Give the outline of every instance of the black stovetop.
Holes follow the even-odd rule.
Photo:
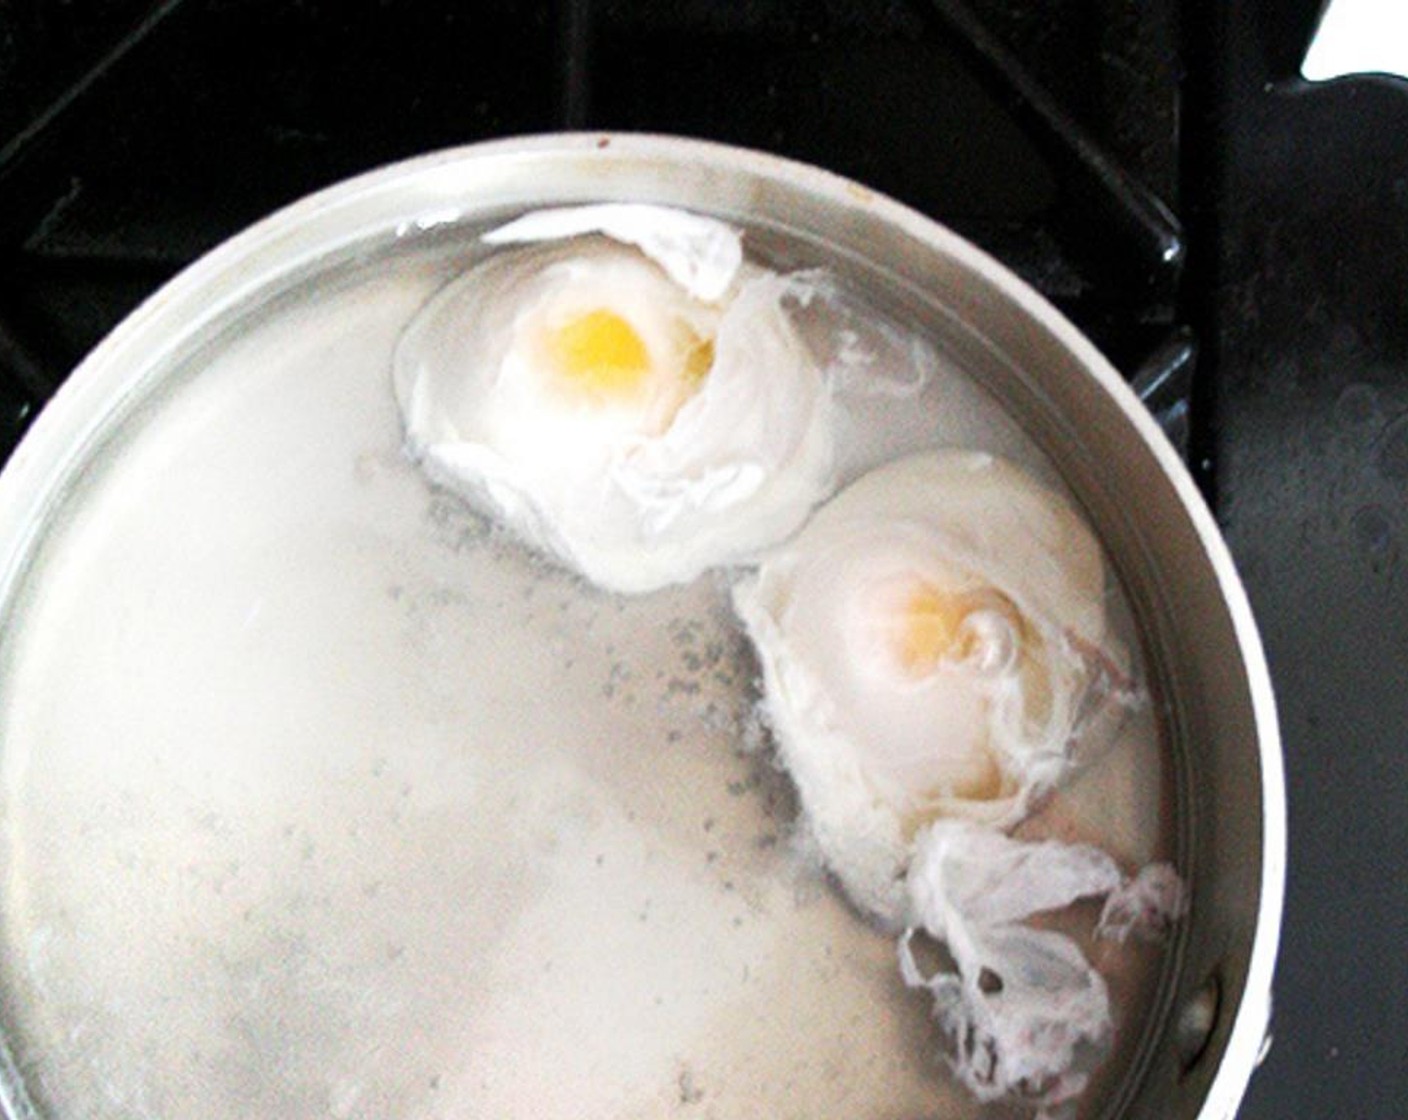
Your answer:
[[[1408,605],[1400,584],[1408,516],[1408,82],[1362,77],[1312,87],[1295,78],[1319,0],[1196,3],[1173,0],[970,0],[750,0],[652,5],[596,0],[416,4],[407,0],[14,0],[0,8],[0,459],[74,364],[139,301],[195,257],[277,206],[349,175],[409,155],[484,138],[567,128],[658,131],[717,139],[804,159],[863,181],[942,220],[1013,266],[1083,327],[1140,388],[1181,444],[1222,525],[1251,593],[1279,692],[1291,803],[1291,867],[1272,1049],[1240,1115],[1248,1120],[1335,1115],[1398,1120],[1408,1101],[1408,881],[1393,864],[1408,842]]]

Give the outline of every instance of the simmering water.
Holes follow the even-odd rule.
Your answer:
[[[981,1112],[944,1072],[925,994],[903,990],[892,939],[867,926],[792,841],[797,807],[755,717],[757,671],[728,604],[728,573],[636,599],[611,598],[540,561],[425,481],[404,457],[388,372],[395,339],[423,301],[470,258],[447,238],[345,262],[250,312],[167,378],[76,474],[9,605],[0,637],[0,821],[3,826],[3,998],[11,1052],[42,1116],[80,1118],[390,1117],[417,1118],[968,1117]],[[983,447],[1054,480],[1049,462],[941,346],[923,396],[857,395],[844,454],[846,474],[924,445]],[[1164,854],[1167,833],[1154,705],[1147,707],[1111,754],[1057,797],[1025,833],[1094,839],[1130,865]],[[1118,1049],[1105,1069],[1111,1086],[1133,1053],[1157,974],[1157,952],[1095,948],[1116,996]]]

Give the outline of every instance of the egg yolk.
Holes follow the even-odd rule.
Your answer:
[[[551,332],[550,351],[554,364],[563,377],[576,387],[608,397],[626,395],[639,388],[651,372],[650,352],[637,332],[624,318],[608,310],[596,309],[571,318]]]
[[[907,590],[889,629],[891,647],[897,663],[908,676],[919,677],[930,675],[943,663],[969,662],[986,667],[1007,664],[1028,636],[1020,614],[1008,597],[990,588],[953,591],[920,580]]]
[[[894,651],[900,664],[907,673],[916,676],[927,675],[935,669],[941,660],[954,653],[962,654],[960,631],[969,608],[960,600],[927,583],[920,583],[909,595],[903,606],[899,625],[894,634]]]

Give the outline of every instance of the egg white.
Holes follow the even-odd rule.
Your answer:
[[[538,212],[485,236],[494,245],[529,242],[492,255],[439,293],[408,328],[395,355],[395,385],[411,451],[433,478],[480,505],[531,544],[607,590],[632,594],[691,580],[708,568],[739,562],[792,533],[833,484],[832,400],[826,376],[788,318],[796,280],[744,263],[738,232],[712,219],[657,207],[613,205]],[[554,372],[551,344],[561,327],[595,311],[627,325],[649,369],[625,390],[576,390]]]
[[[734,604],[753,642],[763,671],[766,713],[784,763],[798,787],[806,824],[825,862],[862,909],[893,925],[903,924],[906,905],[902,881],[917,829],[947,816],[1007,828],[1028,813],[1035,798],[1062,780],[1080,749],[1093,750],[1135,698],[1122,647],[1106,630],[1104,565],[1097,540],[1067,501],[1011,464],[984,454],[945,451],[904,458],[870,472],[817,511],[805,528],[735,587]],[[908,616],[917,589],[937,589],[963,606],[951,648],[929,641],[927,619]],[[919,656],[906,661],[907,628],[919,636]]]
[[[1040,912],[1064,909],[1080,899],[1116,895],[1127,881],[1109,855],[1091,845],[1020,841],[966,822],[940,821],[921,830],[908,879],[915,926],[900,941],[901,975],[908,987],[928,989],[934,1000],[934,1016],[951,1045],[950,1066],[965,1085],[982,1102],[1013,1098],[1034,1106],[1057,1106],[1083,1093],[1091,1070],[1109,1048],[1114,1023],[1107,984],[1073,939],[1059,931],[1029,927],[1025,920]],[[923,976],[911,950],[911,936],[919,928],[947,948],[954,965]]]
[[[1129,939],[1163,942],[1187,908],[1186,885],[1170,863],[1150,863],[1129,877],[1108,853],[1090,844],[1021,840],[967,821],[939,820],[919,830],[906,879],[910,910],[900,945],[901,976],[908,987],[928,989],[934,1000],[933,1014],[945,1037],[949,1066],[973,1094],[983,1102],[1012,1098],[1030,1106],[1055,1107],[1080,1095],[1108,1048],[1116,1026],[1106,981],[1069,934],[1028,922],[1037,915],[1064,910],[1082,899],[1105,899],[1094,936],[1119,945]],[[910,944],[918,930],[946,947],[951,961],[924,975]],[[1101,955],[1107,962],[1115,946],[1107,944]]]

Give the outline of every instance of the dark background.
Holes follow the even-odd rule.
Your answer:
[[[711,2],[410,3],[393,0],[0,0],[0,458],[80,357],[136,304],[189,261],[270,210],[340,178],[398,158],[482,138],[561,129],[643,129],[720,139],[797,157],[865,181],[953,226],[1017,269],[1089,332],[1169,423],[1229,539],[1262,626],[1282,715],[1291,809],[1291,866],[1272,1049],[1240,1115],[1249,1120],[1340,1116],[1388,1120],[1408,1114],[1408,820],[1408,599],[1402,581],[1408,500],[1408,82],[1377,76],[1309,86],[1296,77],[1319,0],[1183,3],[1172,0],[974,0],[968,8],[938,0]]]

